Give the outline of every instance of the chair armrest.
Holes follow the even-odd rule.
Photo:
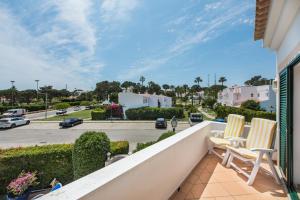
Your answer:
[[[212,130],[211,132],[214,136],[215,137],[223,137],[224,133],[224,131],[222,130]]]
[[[247,139],[240,137],[230,137],[232,138],[228,138],[230,142],[230,145],[236,147],[244,146],[244,145],[247,140]]]
[[[274,149],[259,148],[252,148],[249,150],[253,151],[257,151],[265,153],[272,153],[277,151]]]

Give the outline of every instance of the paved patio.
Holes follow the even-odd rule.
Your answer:
[[[261,169],[260,170],[253,185],[248,187],[246,177],[231,168],[227,168],[221,164],[221,160],[217,156],[213,155],[207,155],[201,160],[181,186],[180,191],[174,193],[170,200],[241,200],[256,200],[287,199],[287,195],[284,191],[282,186],[277,184],[269,171]],[[251,166],[235,161],[235,163],[247,170],[251,170]],[[268,168],[264,166],[264,168]]]

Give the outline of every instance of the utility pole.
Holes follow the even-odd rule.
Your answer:
[[[38,100],[38,91],[39,89],[38,84],[39,80],[35,80],[36,84],[37,96],[37,102]]]
[[[217,77],[216,79],[216,72],[214,75],[214,81],[216,86],[217,84],[217,79],[216,81]]]
[[[48,95],[46,91],[45,96],[45,119],[47,119],[47,109],[48,105],[47,107]]]
[[[13,81],[10,81],[12,86],[11,89],[11,103],[13,107],[14,101],[13,92],[14,86],[14,82],[16,81],[11,80]]]
[[[208,88],[210,85],[210,75],[208,73]]]

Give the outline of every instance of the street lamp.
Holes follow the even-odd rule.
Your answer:
[[[13,99],[13,90],[15,81],[12,80],[10,81],[12,86],[11,89],[11,103],[13,107],[13,102],[14,104]]]
[[[39,80],[35,80],[36,84],[37,96],[37,102],[38,100],[38,84]]]

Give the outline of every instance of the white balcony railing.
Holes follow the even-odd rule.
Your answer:
[[[206,121],[180,132],[175,135],[121,160],[86,176],[69,184],[58,190],[50,193],[40,199],[68,199],[111,200],[132,200],[136,199],[141,200],[166,200],[172,195],[196,165],[207,153],[207,147],[206,136],[213,130],[223,130],[226,124]]]

